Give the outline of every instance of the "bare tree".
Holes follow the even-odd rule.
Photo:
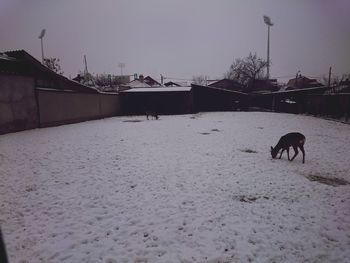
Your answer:
[[[350,76],[350,74],[344,74],[341,76],[331,74],[330,84],[331,86],[335,86],[338,85],[343,81],[349,78]],[[327,74],[323,74],[321,79],[321,83],[327,86],[328,85],[329,77]]]
[[[122,80],[117,76],[109,74],[104,73],[102,74],[97,74],[93,76],[92,75],[93,82],[96,88],[100,90],[104,90],[107,87],[116,87],[122,84],[124,84]]]
[[[64,72],[61,69],[60,63],[60,59],[58,58],[45,58],[44,61],[44,65],[50,69],[58,74],[63,75]]]
[[[243,85],[246,86],[253,84],[253,86],[256,79],[266,79],[265,70],[267,67],[267,61],[260,58],[255,54],[249,53],[248,57],[235,59],[229,70],[225,75],[226,78],[233,79],[237,81]]]

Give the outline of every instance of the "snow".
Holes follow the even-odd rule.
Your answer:
[[[311,176],[333,177],[350,181],[350,162],[349,125],[307,116],[256,112],[226,112],[171,116],[160,116],[159,120],[146,120],[146,116],[118,117],[50,128],[32,130],[0,136],[0,221],[11,263],[24,262],[224,262],[350,262],[350,185],[333,186],[306,179]],[[284,134],[292,131],[302,132],[306,137],[306,161],[303,165],[300,154],[290,163],[284,154],[282,159],[272,159],[268,149]]]
[[[155,88],[133,88],[128,90],[122,91],[125,92],[129,92],[127,93],[134,92],[162,92],[185,91],[191,91],[192,88],[190,87],[157,87]]]
[[[151,87],[151,86],[144,82],[142,82],[139,80],[134,80],[130,82],[127,86],[131,87],[132,88],[140,88]]]

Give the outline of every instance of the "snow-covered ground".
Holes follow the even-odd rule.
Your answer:
[[[51,128],[33,130],[0,136],[0,221],[8,251],[10,262],[101,262],[105,263],[122,262],[350,262],[350,185],[324,184],[325,180],[335,178],[350,181],[350,125],[300,115],[251,112],[227,112],[174,116],[160,116],[160,120],[146,120],[146,116],[119,117]],[[292,163],[284,155],[281,160],[270,158],[269,147],[276,144],[280,136],[291,131],[301,131],[306,137],[306,163],[302,164],[301,152]]]

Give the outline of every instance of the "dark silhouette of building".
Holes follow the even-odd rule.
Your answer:
[[[286,90],[300,89],[311,88],[319,87],[324,86],[315,79],[312,79],[304,76],[298,75],[297,77],[289,80],[285,89]]]
[[[172,81],[170,81],[166,83],[165,82],[164,86],[169,87],[181,87],[182,85]]]
[[[207,86],[209,86],[232,91],[244,92],[244,86],[237,82],[237,81],[230,79],[223,79],[221,80],[220,80],[213,82]]]

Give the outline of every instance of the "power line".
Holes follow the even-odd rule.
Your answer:
[[[188,79],[178,78],[173,77],[165,76],[164,79],[168,79],[181,80],[192,81],[192,79]]]

